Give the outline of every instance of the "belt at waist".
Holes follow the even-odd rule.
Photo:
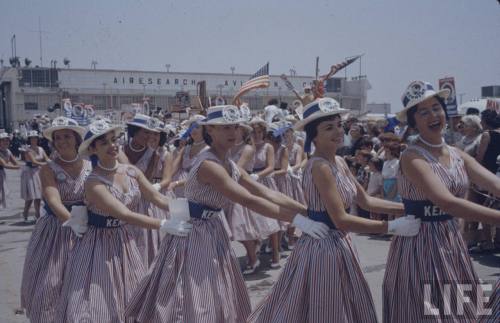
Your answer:
[[[38,166],[39,165],[35,165],[31,162],[26,162],[26,166],[32,168],[37,168]]]
[[[254,168],[252,171],[252,173],[256,173],[264,170],[265,169],[267,168],[265,167],[261,167],[259,168]]]
[[[222,209],[211,208],[211,207],[191,201],[189,201],[188,200],[190,217],[192,218],[201,219],[205,219],[203,220],[209,219],[215,215],[220,213]]]
[[[46,200],[44,200],[44,205],[43,207],[47,215],[54,216],[56,215],[50,207]],[[63,204],[68,211],[71,212],[72,207],[78,205],[80,205],[81,206],[85,204],[81,201],[75,201],[74,203],[68,204]]]
[[[427,222],[446,221],[452,219],[452,216],[442,211],[438,206],[434,205],[431,201],[427,200],[413,200],[403,199],[402,201],[404,205],[405,213],[409,215],[413,215],[417,218],[421,218],[421,221]]]
[[[311,219],[315,221],[320,222],[325,224],[331,229],[336,229],[335,225],[331,219],[327,211],[315,211],[308,209],[307,210],[307,216]]]
[[[120,220],[110,216],[106,216],[95,213],[89,210],[88,211],[88,225],[90,225],[101,228],[109,228],[107,229],[117,228],[121,226],[122,224]]]

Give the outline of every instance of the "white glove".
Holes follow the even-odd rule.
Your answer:
[[[293,175],[294,173],[293,169],[289,164],[287,170],[288,174]]]
[[[160,226],[160,230],[161,232],[170,234],[183,237],[187,236],[188,234],[192,229],[192,224],[186,221],[174,219],[163,219],[161,222]]]
[[[420,227],[421,223],[421,219],[417,219],[412,215],[408,215],[388,222],[388,233],[391,234],[401,236],[414,236],[418,234]]]
[[[258,181],[259,177],[260,176],[254,173],[253,173],[251,174],[250,175],[250,176],[253,180]]]
[[[88,214],[86,206],[74,205],[71,210],[71,215],[69,219],[62,224],[62,226],[69,226],[76,236],[80,238],[87,232],[88,228]]]
[[[302,232],[306,233],[316,239],[320,239],[325,238],[328,234],[329,228],[326,224],[312,220],[299,214],[298,213],[294,218],[292,222],[296,228],[300,229]]]
[[[152,185],[153,187],[156,191],[160,191],[161,189],[161,185],[160,183],[156,183]]]

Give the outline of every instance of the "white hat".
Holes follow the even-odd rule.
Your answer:
[[[127,125],[136,126],[147,130],[154,131],[159,131],[155,129],[155,128],[157,124],[154,120],[154,119],[146,115],[142,114],[135,114],[134,118],[130,121],[126,123]]]
[[[27,132],[27,138],[34,137],[39,137],[38,131],[34,130],[31,130]]]
[[[80,146],[78,151],[81,156],[89,155],[88,148],[93,141],[98,137],[113,131],[115,132],[115,135],[119,135],[123,131],[123,127],[118,125],[112,125],[102,120],[100,120],[92,123],[88,126],[87,131],[83,137],[83,141]]]
[[[404,107],[404,109],[397,113],[397,119],[401,121],[405,122],[407,117],[407,111],[411,108],[424,101],[433,97],[439,96],[444,99],[448,97],[450,93],[450,89],[443,89],[436,92],[433,87],[429,82],[419,81],[414,81],[409,84],[407,88],[403,94],[401,99]]]
[[[260,125],[265,127],[266,129],[268,125],[265,120],[260,117],[256,116],[252,118],[249,123],[251,126],[254,125]]]
[[[340,114],[345,114],[350,111],[346,109],[342,109],[337,101],[332,98],[325,97],[316,100],[310,103],[304,107],[303,118],[294,125],[294,129],[299,131],[303,130],[306,125],[315,120],[323,117]]]
[[[200,125],[227,125],[238,124],[242,122],[240,110],[236,106],[232,105],[221,105],[208,108],[206,120],[200,121]]]
[[[51,126],[43,131],[43,136],[47,139],[51,141],[53,133],[58,130],[66,129],[75,131],[82,139],[87,129],[78,125],[77,121],[63,116],[60,116],[55,118],[52,122]]]
[[[203,121],[206,117],[202,115],[196,114],[192,116],[187,120],[184,120],[181,124],[181,125],[186,127],[189,128],[193,122],[198,122]]]
[[[0,132],[0,139],[4,139],[6,138],[11,139],[11,135],[10,134],[6,132],[2,132],[1,134]]]

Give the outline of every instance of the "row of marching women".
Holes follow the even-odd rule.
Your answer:
[[[344,136],[342,120],[347,111],[331,98],[320,98],[305,106],[300,120],[289,119],[270,124],[257,116],[251,118],[248,108],[229,105],[209,107],[206,116],[194,116],[185,122],[184,129],[169,140],[168,133],[174,130],[156,119],[138,113],[127,125],[127,139],[123,141],[124,128],[99,119],[84,129],[70,119],[59,117],[43,133],[56,151],[52,159],[32,153],[29,158],[39,169],[43,208],[28,246],[21,289],[21,301],[31,322],[377,322],[374,303],[350,233],[393,234],[383,284],[383,318],[384,322],[457,321],[496,320],[499,314],[500,290],[494,291],[489,304],[483,304],[484,293],[458,229],[456,218],[500,225],[500,211],[474,204],[463,198],[470,182],[500,197],[500,179],[493,177],[473,159],[443,142],[442,131],[446,123],[444,103],[449,90],[435,91],[429,83],[417,81],[410,84],[403,95],[403,109],[398,117],[418,131],[418,138],[401,155],[397,182],[403,203],[370,197],[352,174],[343,158],[334,154],[342,145]],[[277,281],[262,302],[252,309],[243,274],[253,274],[260,266],[258,255],[261,243],[267,243],[272,255],[271,268],[279,268],[282,236],[287,237],[291,253]],[[395,220],[381,221],[350,215],[350,208],[355,204],[367,211],[395,215]],[[231,247],[231,239],[242,242],[247,252],[247,267],[242,270]],[[185,197],[184,217],[179,217],[173,205]],[[459,287],[469,283],[470,294],[465,295]]]

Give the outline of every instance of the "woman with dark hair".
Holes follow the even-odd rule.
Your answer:
[[[5,169],[19,169],[20,167],[14,155],[9,149],[11,138],[10,134],[3,132],[5,133],[0,133],[0,203],[4,209],[7,205],[6,200],[6,196],[5,192],[6,192],[5,186],[6,174]]]
[[[250,302],[244,280],[221,219],[222,210],[228,208],[231,203],[238,203],[259,213],[282,220],[292,222],[304,232],[318,238],[324,236],[327,228],[323,224],[312,221],[297,213],[305,212],[304,206],[277,192],[273,191],[258,183],[228,158],[228,152],[236,143],[240,112],[236,106],[217,106],[208,108],[207,119],[201,123],[209,149],[201,153],[191,169],[186,183],[185,194],[189,202],[189,209],[193,230],[186,238],[166,237],[162,242],[159,253],[149,272],[135,292],[127,308],[127,317],[136,322],[188,322],[192,323],[211,322],[245,322],[251,310]]]
[[[61,294],[58,301],[55,322],[133,322],[125,318],[124,311],[127,302],[146,272],[145,266],[130,226],[137,226],[149,229],[157,229],[172,235],[186,236],[191,229],[191,225],[184,221],[152,218],[139,213],[139,202],[144,198],[165,210],[168,210],[168,202],[161,194],[157,192],[139,169],[129,164],[118,163],[119,147],[118,141],[122,131],[121,126],[112,126],[104,121],[97,121],[89,125],[79,150],[80,155],[90,155],[95,165],[85,183],[84,196],[88,211],[88,231],[75,244],[68,259]]]
[[[343,130],[340,116],[348,111],[340,108],[339,104],[331,98],[322,98],[304,107],[303,120],[295,125],[295,129],[306,131],[305,149],[310,153],[313,142],[315,149],[304,170],[303,186],[309,218],[327,224],[330,229],[324,239],[314,239],[306,234],[299,239],[282,273],[269,294],[250,316],[247,322],[377,322],[376,313],[368,285],[363,275],[355,249],[347,232],[351,231],[363,233],[389,233],[411,236],[417,234],[421,221],[405,217],[389,222],[370,220],[350,215],[345,211],[355,202],[367,209],[387,213],[401,214],[403,209],[401,204],[381,200],[369,196],[350,173],[343,158],[333,154],[343,141]]]
[[[52,121],[52,126],[43,132],[44,137],[51,141],[53,147],[58,153],[58,157],[54,160],[41,167],[40,174],[44,204],[42,215],[36,224],[28,244],[23,271],[21,287],[21,307],[25,308],[27,317],[33,322],[53,322],[56,314],[56,303],[60,295],[65,268],[70,250],[74,240],[86,231],[86,225],[77,226],[71,225],[72,209],[75,205],[83,205],[83,189],[84,183],[91,170],[90,162],[80,158],[78,151],[85,129],[79,126],[76,121],[63,117],[57,117]]]
[[[176,197],[184,197],[184,187],[187,176],[197,157],[200,153],[208,148],[204,140],[202,130],[199,124],[205,117],[201,115],[194,115],[184,124],[187,128],[183,135],[188,140],[186,145],[178,151],[174,159],[174,165],[172,182],[169,184],[168,189],[174,191]]]
[[[474,269],[457,223],[453,217],[460,217],[470,221],[479,221],[489,223],[500,223],[500,211],[487,208],[468,201],[463,198],[471,181],[500,197],[500,179],[493,176],[470,156],[458,149],[446,145],[442,136],[446,123],[444,99],[449,95],[449,89],[444,89],[436,92],[428,82],[416,81],[410,84],[402,97],[404,108],[398,115],[398,120],[407,121],[409,126],[417,130],[419,134],[414,144],[410,145],[401,155],[398,183],[406,214],[412,214],[422,220],[421,230],[416,237],[397,237],[392,240],[387,262],[383,288],[383,308],[384,322],[455,321],[475,321],[479,312],[478,304],[482,299],[480,281]],[[460,284],[467,284],[467,289],[473,291],[466,296],[469,301],[460,298],[462,293]],[[459,311],[456,306],[459,302],[464,306]]]
[[[22,155],[25,162],[25,166],[23,166],[21,176],[21,196],[25,201],[23,216],[25,223],[28,218],[28,212],[33,201],[34,204],[35,212],[35,217],[37,220],[40,216],[40,206],[42,195],[42,191],[40,177],[40,167],[44,165],[50,160],[42,148],[38,146],[39,135],[36,130],[32,130],[27,133],[29,145],[24,151]]]

